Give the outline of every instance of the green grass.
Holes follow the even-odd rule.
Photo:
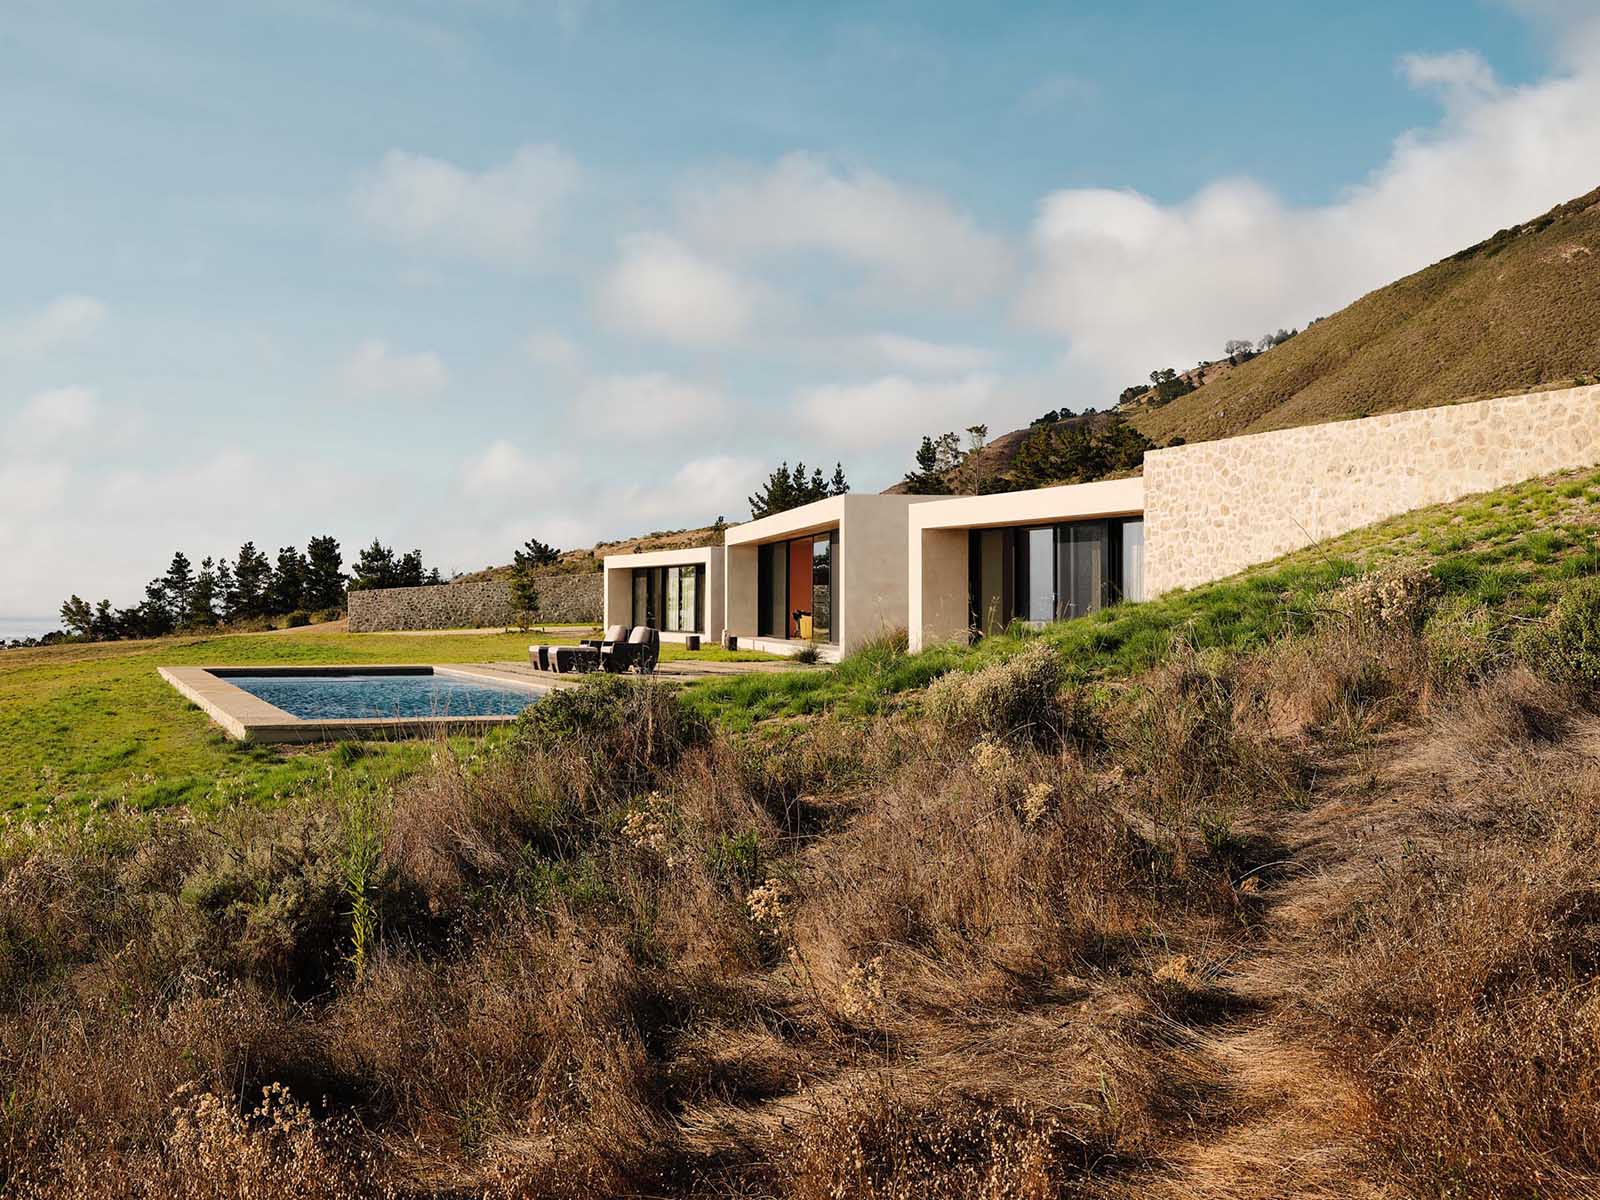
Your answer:
[[[167,638],[154,641],[72,645],[0,653],[0,812],[27,816],[82,811],[98,805],[121,804],[142,808],[183,805],[209,810],[236,803],[274,803],[336,770],[355,782],[385,783],[424,766],[432,749],[426,741],[396,741],[302,747],[248,747],[228,739],[201,713],[158,676],[157,666],[349,663],[421,663],[523,660],[530,641],[547,640],[537,634],[407,636],[294,631],[270,634]],[[715,661],[768,657],[710,647],[690,657],[680,645],[663,644],[663,659],[693,657]],[[465,750],[467,739],[453,739]]]
[[[1562,580],[1600,572],[1600,506],[1594,497],[1600,474],[1580,472],[1525,483],[1487,495],[1413,512],[1298,552],[1218,583],[1170,594],[1148,603],[1122,605],[1037,630],[1019,627],[971,646],[942,645],[909,655],[884,642],[861,651],[832,668],[799,675],[754,675],[693,685],[686,693],[700,712],[735,727],[833,709],[852,715],[880,712],[948,670],[972,670],[1013,655],[1030,639],[1042,638],[1059,647],[1084,680],[1124,678],[1161,660],[1177,636],[1200,648],[1247,651],[1308,628],[1328,593],[1344,579],[1393,559],[1409,559],[1428,565],[1445,595],[1466,596],[1486,604],[1504,627],[1542,616],[1560,593]]]

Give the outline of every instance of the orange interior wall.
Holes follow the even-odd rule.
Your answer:
[[[812,608],[812,540],[808,537],[794,540],[789,545],[789,595],[786,618],[789,638],[797,638],[800,632],[792,614],[797,610],[809,613]]]

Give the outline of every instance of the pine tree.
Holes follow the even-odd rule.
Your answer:
[[[247,620],[265,615],[269,599],[268,590],[271,580],[271,565],[267,557],[247,541],[239,550],[233,570],[235,592],[234,615]]]
[[[273,614],[291,613],[305,607],[304,592],[307,561],[294,546],[280,548],[270,583],[268,607]]]
[[[842,468],[842,464],[836,461],[836,466],[828,490],[828,495],[835,497],[847,494],[850,489]]]
[[[353,575],[349,584],[350,590],[360,590],[395,587],[396,563],[393,551],[375,538],[371,544],[360,552],[353,568]]]
[[[60,618],[63,625],[69,633],[84,638],[91,638],[95,636],[95,621],[94,610],[88,602],[73,594],[60,607]]]
[[[238,593],[232,567],[225,557],[218,560],[216,569],[217,575],[216,595],[219,620],[224,624],[233,622],[238,613]]]
[[[193,578],[190,560],[181,551],[176,551],[162,580],[164,604],[168,615],[174,625],[181,623],[186,615]]]
[[[201,563],[190,591],[183,624],[192,627],[209,627],[217,624],[218,616],[216,610],[218,581],[215,562],[208,556]]]
[[[416,548],[400,557],[396,565],[394,587],[413,587],[422,586],[425,582],[425,572],[421,550]]]
[[[312,537],[307,543],[303,603],[309,609],[338,609],[344,607],[346,579],[339,542],[331,536]]]

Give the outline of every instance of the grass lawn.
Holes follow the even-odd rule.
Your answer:
[[[1427,564],[1445,594],[1482,604],[1505,633],[1547,611],[1567,578],[1600,572],[1600,472],[1570,472],[1402,515],[1287,556],[1219,582],[1036,629],[1020,628],[969,646],[943,645],[910,655],[887,642],[862,650],[831,669],[788,675],[753,675],[697,684],[686,693],[704,714],[738,728],[772,717],[797,716],[833,708],[850,713],[873,714],[949,670],[972,670],[1015,653],[1027,640],[1042,637],[1058,646],[1085,679],[1120,679],[1160,661],[1175,635],[1185,637],[1198,647],[1246,651],[1308,627],[1324,595],[1348,577],[1396,558]]]
[[[238,802],[272,803],[333,769],[357,781],[383,781],[401,777],[425,763],[432,749],[427,741],[366,742],[302,747],[249,747],[231,740],[157,675],[158,665],[475,662],[524,659],[530,641],[575,641],[574,634],[447,634],[424,636],[290,631],[78,645],[0,652],[0,813],[31,816],[119,803],[142,808],[185,804],[207,810]],[[663,644],[662,658],[766,658],[755,654],[730,655],[714,646],[690,657],[680,645]]]

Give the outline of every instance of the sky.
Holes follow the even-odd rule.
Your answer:
[[[746,498],[779,461],[843,466],[854,488],[879,490],[908,470],[920,436],[984,422],[997,434],[1052,408],[1101,408],[1153,369],[1220,356],[1224,341],[1295,325],[1600,184],[1600,1],[1347,0],[1339,5],[1239,3],[626,3],[620,0],[7,1],[0,27],[0,621],[51,616],[69,592],[130,604],[180,547],[193,559],[339,536],[348,556],[375,536],[451,573],[503,562],[530,536],[561,546],[749,516]]]

